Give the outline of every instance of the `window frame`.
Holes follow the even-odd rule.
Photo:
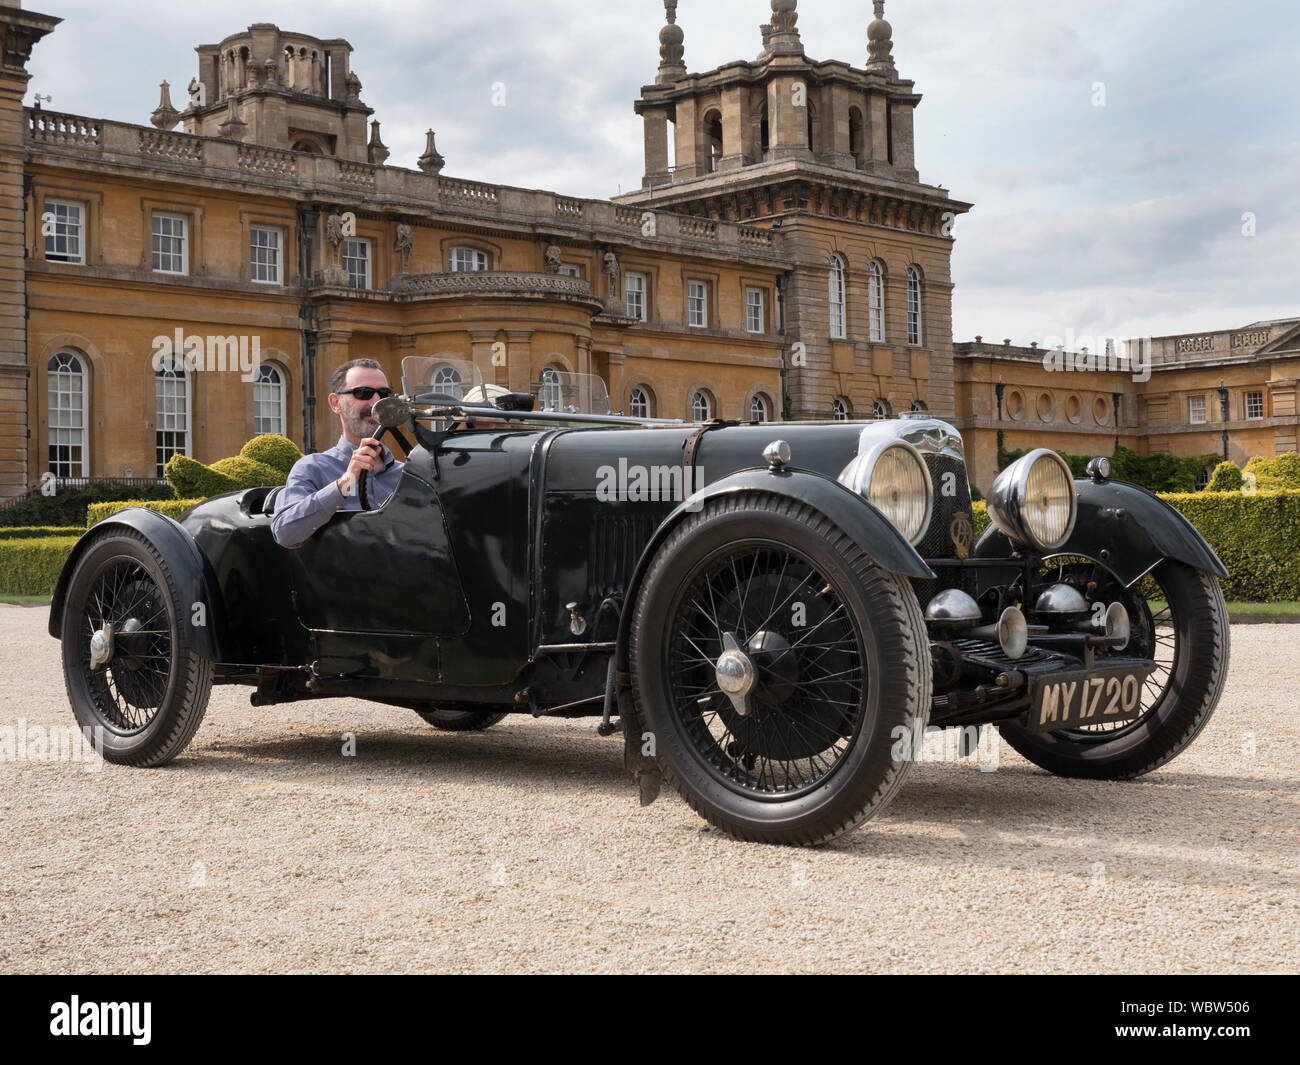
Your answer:
[[[374,243],[370,237],[345,237],[340,244],[340,253],[339,262],[348,276],[348,289],[369,290],[373,288],[373,253]],[[355,256],[348,256],[346,247],[350,244],[365,248],[365,254],[364,258],[365,268],[364,285],[355,284],[353,272],[347,265],[349,258],[356,262],[359,257]]]
[[[491,255],[483,249],[468,245],[453,245],[448,251],[449,273],[459,273],[488,272],[491,267]],[[458,253],[469,253],[475,257],[474,262],[483,264],[467,267],[457,265],[458,259]]]
[[[832,406],[832,421],[847,421],[851,420],[851,406],[847,398],[843,396],[837,396],[833,399]]]
[[[767,424],[772,420],[772,403],[764,392],[758,391],[750,396],[748,406],[749,420]],[[756,419],[754,415],[756,406],[761,407],[763,417]]]
[[[708,391],[702,388],[692,389],[690,400],[691,417],[694,422],[706,422],[714,417],[714,402]],[[696,418],[696,398],[702,398],[705,411],[705,418]]]
[[[249,270],[249,279],[252,283],[284,287],[284,254],[285,236],[283,228],[257,223],[250,223],[248,240],[249,252],[248,266]],[[255,261],[254,253],[258,250],[268,250],[270,245],[258,245],[254,243],[255,234],[259,233],[274,234],[276,239],[275,250],[275,275],[273,279],[255,277],[256,268],[260,265]]]
[[[150,215],[150,224],[151,242],[150,249],[152,273],[170,276],[190,276],[190,235],[192,220],[188,215],[169,211],[153,210]],[[160,255],[175,255],[171,252],[164,253],[159,251],[154,242],[158,240],[176,240],[175,234],[161,234],[155,231],[155,222],[165,220],[181,222],[180,248],[179,255],[183,269],[177,270],[163,269],[157,265]]]
[[[847,340],[847,281],[848,273],[846,261],[840,253],[831,253],[828,262],[828,320],[830,337],[834,340]]]
[[[629,416],[635,417],[648,418],[654,417],[653,410],[653,402],[649,389],[641,385],[635,385],[629,390],[628,407]],[[644,398],[645,413],[637,413],[635,409],[636,403],[636,397],[638,393]]]
[[[87,260],[87,225],[89,213],[89,205],[83,201],[48,197],[42,200],[41,224],[42,232],[44,228],[44,215],[50,212],[52,208],[75,208],[79,213],[76,236],[80,250],[77,258],[56,257],[61,253],[50,251],[49,242],[59,240],[59,234],[42,235],[42,256],[45,261],[71,265],[85,265]],[[67,224],[66,221],[61,223],[56,219],[54,225]],[[67,240],[68,233],[62,235]]]
[[[907,286],[907,343],[912,346],[920,346],[924,343],[922,278],[919,269],[914,265],[909,265],[906,272]]]
[[[767,332],[766,325],[766,292],[762,287],[749,285],[745,287],[745,327],[747,332],[753,334],[761,334]],[[757,329],[754,325],[754,314],[757,310]],[[750,299],[755,296],[758,298],[756,303]]]
[[[868,264],[868,306],[869,340],[874,343],[886,343],[885,320],[885,277],[883,264],[877,259],[871,259]]]
[[[90,372],[89,361],[82,353],[71,348],[60,348],[54,352],[46,362],[46,456],[49,471],[57,478],[83,479],[89,477],[90,403]],[[56,426],[52,400],[62,392],[51,387],[51,376],[67,371],[50,369],[50,364],[62,356],[69,356],[76,365],[81,384],[80,399],[80,426]],[[80,446],[80,457],[75,464],[81,467],[79,472],[60,473],[55,470],[56,460],[48,453],[56,446]],[[80,433],[80,445],[56,444],[53,440],[56,429]],[[70,459],[68,468],[72,469],[73,464]]]
[[[687,279],[687,297],[686,304],[688,328],[709,328],[708,320],[709,282],[698,279]],[[696,306],[698,301],[701,321],[694,321]],[[698,286],[702,293],[698,298],[693,291]]]
[[[1207,397],[1202,393],[1201,395],[1188,395],[1188,424],[1208,424],[1208,412]],[[1200,404],[1198,418],[1196,406],[1198,399]]]
[[[1263,390],[1250,390],[1244,392],[1243,399],[1243,405],[1245,420],[1261,420],[1265,417],[1264,394]],[[1252,397],[1258,397],[1258,413],[1251,415],[1252,402]]]
[[[162,447],[157,440],[163,432],[180,433],[183,440],[183,449],[172,450],[171,454],[183,454],[187,457],[192,457],[193,411],[192,376],[185,367],[184,359],[173,355],[168,358],[158,360],[158,366],[153,369],[154,393],[155,471],[158,479],[165,479],[166,461],[158,462]],[[158,407],[161,399],[158,389],[159,381],[180,379],[185,383],[183,392],[185,428],[181,430],[165,430],[159,427],[165,412]],[[168,378],[164,370],[165,363],[167,372],[178,373],[178,377]]]
[[[287,414],[288,375],[284,368],[272,360],[265,360],[259,364],[253,383],[253,435],[261,435],[265,433],[274,433],[288,437]],[[258,408],[259,399],[258,392],[259,388],[269,383],[261,380],[262,369],[270,367],[278,377],[278,415],[279,429],[258,428]]]
[[[624,276],[624,306],[625,316],[641,322],[648,321],[648,296],[649,286],[647,274],[640,271],[625,271]],[[638,314],[632,313],[631,299],[634,294],[639,297],[640,310]],[[641,284],[640,292],[635,292],[631,287],[633,279],[639,280]]]

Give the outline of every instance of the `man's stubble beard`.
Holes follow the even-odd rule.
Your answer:
[[[355,437],[359,440],[372,436],[377,424],[370,416],[363,416],[353,413],[343,412],[344,425],[347,433]]]

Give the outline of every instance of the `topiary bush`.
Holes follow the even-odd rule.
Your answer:
[[[292,467],[302,456],[302,452],[288,438],[275,434],[262,434],[248,441],[240,451],[242,457],[261,463],[280,471],[286,478]]]
[[[1232,461],[1224,461],[1217,465],[1205,490],[1212,492],[1232,492],[1241,490],[1243,482],[1242,472]]]
[[[166,466],[167,479],[172,485],[176,499],[204,498],[236,490],[234,481],[222,474],[188,457],[178,454],[172,456]]]
[[[95,504],[89,508],[87,526],[91,526],[104,519],[123,510],[133,507],[139,507],[157,512],[179,521],[192,507],[204,501],[203,499],[189,499],[154,501],[123,501]]]

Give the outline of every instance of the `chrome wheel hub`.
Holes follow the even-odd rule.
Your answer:
[[[111,623],[107,623],[93,633],[90,640],[90,667],[92,671],[97,671],[107,664],[112,658],[114,650],[114,628]]]
[[[728,697],[737,713],[742,716],[749,714],[748,697],[756,684],[757,674],[751,658],[740,649],[734,635],[725,632],[722,639],[724,650],[716,664],[716,674],[718,686]]]

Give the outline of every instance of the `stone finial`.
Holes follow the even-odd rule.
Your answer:
[[[171,130],[179,120],[181,114],[173,107],[169,93],[169,83],[165,80],[160,83],[160,101],[158,106],[151,115],[151,123],[161,130]]]
[[[676,23],[677,0],[665,0],[666,24],[659,33],[661,61],[656,79],[656,84],[671,84],[680,78],[685,77],[687,72],[684,63],[684,33]]]
[[[265,85],[272,86],[279,84],[279,67],[274,57],[268,57],[265,62],[264,67],[264,71]]]
[[[772,55],[803,55],[803,47],[797,27],[797,0],[771,0],[772,15],[771,20],[772,32],[765,46]]]
[[[372,119],[370,139],[367,148],[368,161],[373,164],[383,164],[390,154],[388,149],[383,143],[380,137],[380,122]]]
[[[426,136],[426,149],[417,162],[418,167],[426,173],[436,175],[440,173],[445,163],[445,159],[437,150],[435,144],[435,134],[433,130],[429,129]]]
[[[892,57],[892,27],[884,18],[884,0],[874,0],[875,19],[870,23],[867,30],[869,57],[866,67],[867,71],[896,76],[897,72]]]
[[[773,25],[769,22],[761,25],[760,30],[762,41],[762,49],[755,61],[762,61],[770,56],[770,43],[773,32]]]
[[[359,99],[362,88],[362,84],[360,79],[355,72],[350,71],[345,79],[344,83],[347,95],[347,102],[352,103],[360,103]]]
[[[234,97],[229,97],[228,102],[227,118],[218,127],[218,134],[221,139],[236,141],[242,141],[248,129],[248,125],[240,119],[236,109]]]

